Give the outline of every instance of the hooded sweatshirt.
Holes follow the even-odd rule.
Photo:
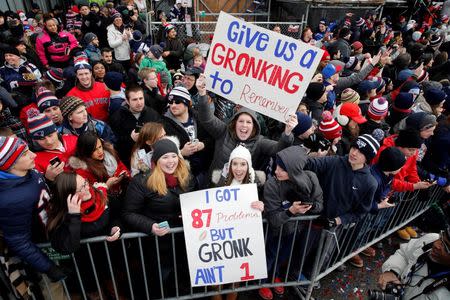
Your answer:
[[[324,215],[329,218],[333,218],[340,217],[342,224],[348,224],[359,221],[366,213],[370,211],[375,192],[377,188],[377,183],[370,172],[370,168],[367,166],[357,170],[353,170],[348,160],[348,155],[344,156],[330,156],[319,158],[309,158],[304,169],[315,172],[318,178],[324,194]]]
[[[50,198],[46,186],[45,181],[40,173],[35,170],[30,170],[28,174],[22,177],[11,174],[6,172],[0,171],[0,228],[3,232],[5,241],[11,251],[40,272],[47,272],[53,264],[49,258],[32,242],[32,229],[34,230],[38,227],[42,227],[46,221],[47,217],[45,210],[45,206]]]
[[[274,231],[277,232],[280,226],[286,223],[292,215],[288,209],[294,201],[311,202],[313,207],[306,213],[311,214],[319,214],[323,209],[323,193],[316,174],[310,171],[303,170],[307,161],[307,157],[305,149],[299,146],[292,146],[279,152],[277,155],[283,162],[289,175],[289,180],[280,181],[275,177],[271,177],[266,183],[264,187],[264,195],[265,209],[269,223]],[[291,222],[284,226],[283,234],[289,234],[294,231],[295,223]]]

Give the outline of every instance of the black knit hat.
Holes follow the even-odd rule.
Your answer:
[[[364,134],[360,136],[352,143],[352,147],[357,149],[364,155],[366,159],[366,163],[371,163],[372,159],[375,157],[380,146],[379,143],[372,135],[368,134]]]
[[[406,157],[405,156],[398,148],[394,147],[390,147],[385,149],[381,152],[379,156],[378,165],[381,170],[381,171],[388,172],[392,172],[398,170],[403,167],[406,161]]]
[[[432,127],[437,125],[437,121],[436,116],[430,113],[422,112],[417,112],[412,114],[407,117],[405,122],[406,126],[406,128],[411,128],[419,131],[426,130]]]
[[[395,141],[395,145],[399,147],[408,148],[414,148],[419,149],[421,146],[423,142],[422,138],[420,136],[420,132],[416,130],[412,129],[405,129],[400,131]]]
[[[310,83],[306,91],[306,95],[310,100],[315,101],[319,100],[325,92],[325,87],[322,83],[312,82],[314,83]]]
[[[153,146],[153,151],[152,158],[151,158],[153,162],[157,163],[160,157],[168,153],[174,153],[178,154],[179,151],[177,146],[174,142],[169,139],[163,138],[155,143]]]
[[[21,56],[19,51],[14,47],[9,46],[9,47],[4,48],[3,53],[6,54],[13,54],[20,57]]]

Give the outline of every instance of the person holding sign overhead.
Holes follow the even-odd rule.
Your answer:
[[[265,176],[264,172],[254,170],[252,166],[251,154],[248,149],[241,145],[239,145],[231,152],[228,163],[225,164],[223,170],[214,170],[213,175],[212,182],[220,186],[227,186],[256,183],[261,188],[265,181]],[[262,212],[264,209],[264,202],[256,200],[251,203],[251,207]],[[226,294],[226,300],[232,300],[237,299],[237,292]],[[221,300],[223,295],[215,295],[210,299],[215,300]],[[234,283],[233,286],[237,288],[238,283]],[[218,286],[214,286],[214,288],[218,288]]]
[[[196,86],[200,95],[198,111],[199,115],[199,119],[203,126],[211,136],[215,137],[215,149],[212,162],[210,167],[210,171],[221,168],[227,161],[232,151],[237,145],[242,144],[250,151],[253,165],[258,169],[263,167],[261,162],[265,156],[269,157],[274,155],[279,151],[293,144],[294,137],[292,133],[293,128],[298,124],[296,115],[293,115],[287,120],[285,130],[278,142],[266,138],[260,134],[260,127],[255,112],[249,109],[242,107],[232,118],[228,125],[215,116],[209,107],[208,99],[206,92],[205,76],[202,73],[196,83]]]
[[[194,181],[188,165],[181,155],[177,146],[171,139],[163,138],[153,144],[153,152],[151,160],[153,165],[150,174],[137,174],[130,182],[123,206],[122,217],[129,230],[141,232],[158,236],[158,245],[161,256],[161,263],[162,280],[166,281],[174,271],[173,258],[171,254],[174,246],[176,250],[177,266],[181,270],[184,265],[186,257],[183,235],[176,235],[175,243],[171,243],[170,227],[182,227],[180,200],[180,194],[192,191],[194,186]],[[155,244],[148,246],[148,250],[155,254],[154,259],[150,260],[149,270],[153,272],[158,268],[156,260]],[[154,243],[155,239],[148,239],[148,243]]]

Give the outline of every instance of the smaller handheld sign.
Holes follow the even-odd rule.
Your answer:
[[[251,203],[258,200],[256,184],[245,184],[247,185],[230,186],[193,192],[180,195],[183,223],[191,282],[192,287],[213,285],[266,278],[267,274],[264,239],[261,212],[251,208]]]
[[[229,100],[285,123],[289,116],[294,114],[311,80],[323,54],[323,50],[305,43],[244,21],[225,13],[221,12],[218,20],[205,71],[207,79],[207,89]]]

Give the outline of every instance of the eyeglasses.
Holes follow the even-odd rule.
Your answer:
[[[450,254],[450,250],[449,247],[444,240],[444,238],[443,238],[445,233],[442,229],[440,232],[440,238],[441,242],[444,246],[445,250],[448,254]]]
[[[88,187],[89,183],[87,180],[84,180],[84,182],[79,190],[77,189],[76,191],[77,193],[82,191],[86,189]]]
[[[168,103],[169,105],[176,104],[180,104],[184,102],[178,99],[175,100],[169,100]]]

